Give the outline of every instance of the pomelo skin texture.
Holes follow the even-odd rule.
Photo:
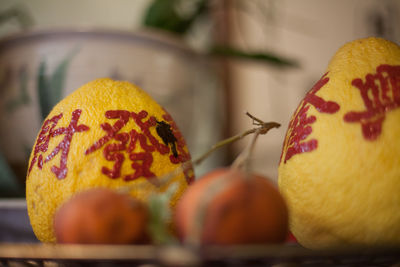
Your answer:
[[[284,142],[279,169],[279,187],[288,204],[290,215],[290,229],[300,244],[308,248],[321,249],[347,245],[400,245],[400,47],[394,43],[380,38],[366,38],[349,42],[339,49],[330,62],[327,69],[321,78],[303,99],[291,119]]]
[[[170,207],[174,206],[177,200],[193,179],[193,170],[189,170],[165,183],[151,177],[159,177],[171,172],[190,159],[190,155],[183,137],[171,116],[147,94],[141,89],[129,83],[105,78],[92,81],[78,89],[57,104],[45,120],[39,133],[30,157],[26,183],[27,208],[31,224],[38,239],[44,242],[55,242],[53,223],[54,215],[59,206],[76,193],[89,188],[104,187],[113,189],[129,186],[129,194],[145,203],[151,194],[166,191],[171,183],[177,182],[178,186],[170,201]]]

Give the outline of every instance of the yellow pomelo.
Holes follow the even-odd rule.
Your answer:
[[[325,74],[306,95],[295,112],[289,125],[283,147],[279,169],[279,187],[289,206],[291,231],[302,245],[311,248],[328,248],[344,245],[400,245],[400,47],[394,43],[380,38],[365,38],[348,43],[339,49],[330,62]]]
[[[151,194],[165,191],[173,182],[178,185],[169,205],[173,207],[180,196],[193,179],[193,169],[188,171],[162,183],[156,178],[171,172],[191,158],[182,135],[170,115],[146,93],[139,88],[127,82],[115,81],[108,79],[98,79],[83,86],[68,96],[56,105],[43,123],[30,157],[26,185],[27,206],[31,224],[38,239],[44,242],[55,242],[53,223],[54,214],[59,206],[77,192],[94,187],[106,187],[115,189],[128,186],[130,194],[145,202]]]

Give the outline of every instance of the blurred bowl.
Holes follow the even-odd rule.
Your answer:
[[[60,30],[36,30],[8,36],[0,40],[0,150],[22,183],[25,178],[29,155],[42,122],[54,105],[65,96],[82,85],[96,78],[107,77],[119,80],[127,80],[143,88],[171,113],[186,138],[192,156],[204,151],[218,140],[221,127],[222,111],[218,82],[214,74],[212,65],[207,58],[197,53],[175,37],[162,33],[148,30],[133,32],[85,29],[64,29]],[[211,161],[205,168],[211,168],[210,164],[217,165],[217,161]]]

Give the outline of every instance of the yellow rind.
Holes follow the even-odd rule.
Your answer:
[[[279,186],[282,193],[287,200],[290,212],[290,224],[291,230],[301,244],[309,248],[320,249],[352,244],[359,245],[400,245],[400,108],[387,111],[382,126],[382,132],[376,141],[366,140],[363,136],[360,123],[350,123],[343,120],[344,115],[351,111],[362,111],[366,109],[359,90],[350,83],[356,78],[360,78],[364,81],[367,74],[375,74],[377,66],[384,64],[400,66],[400,47],[391,42],[380,38],[366,38],[351,42],[341,47],[330,62],[327,69],[329,82],[318,91],[316,95],[328,101],[334,101],[340,105],[340,110],[333,114],[320,113],[311,105],[307,116],[315,115],[317,121],[311,124],[312,134],[305,140],[318,139],[318,148],[312,151],[295,155],[285,163],[281,161],[279,167]],[[283,147],[283,159],[287,148]]]
[[[116,81],[105,78],[95,80],[83,86],[58,103],[48,115],[47,119],[62,113],[63,117],[58,121],[56,128],[69,126],[72,112],[77,109],[83,110],[77,125],[85,124],[91,129],[83,132],[77,132],[73,135],[68,156],[67,164],[68,172],[64,179],[58,179],[51,170],[52,165],[60,166],[60,152],[40,170],[36,164],[28,173],[26,183],[26,195],[29,218],[35,234],[41,242],[55,242],[53,223],[54,214],[59,206],[77,192],[94,187],[106,187],[116,189],[130,185],[130,194],[145,202],[151,194],[167,190],[171,183],[177,182],[177,188],[171,199],[170,206],[173,207],[180,196],[188,185],[184,175],[180,174],[164,185],[157,187],[143,177],[132,181],[123,181],[123,175],[134,173],[126,154],[121,171],[122,176],[113,180],[101,172],[101,166],[112,168],[114,162],[105,160],[102,148],[92,153],[85,155],[85,150],[107,133],[99,126],[105,122],[113,125],[117,119],[106,119],[105,110],[126,110],[137,113],[145,109],[149,114],[145,121],[151,116],[155,116],[157,120],[161,121],[166,111],[158,104],[144,91],[128,82]],[[170,153],[162,155],[157,152],[153,152],[153,163],[150,169],[157,177],[171,172],[182,164],[172,164],[169,159]],[[63,140],[64,134],[50,139],[48,150],[42,155],[46,156]],[[131,118],[128,123],[120,132],[128,132],[132,129],[142,132]],[[155,127],[150,127],[151,134],[161,143],[163,142],[156,132]],[[143,149],[137,144],[134,151],[139,153]],[[34,154],[32,150],[30,163]],[[185,144],[184,150],[189,153]]]

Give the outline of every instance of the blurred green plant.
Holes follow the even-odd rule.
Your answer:
[[[207,14],[208,10],[208,0],[203,0],[197,1],[191,11],[187,14],[183,12],[179,12],[179,7],[183,4],[181,0],[154,0],[148,8],[143,21],[144,25],[174,33],[180,35],[186,34],[191,28],[193,24],[197,19],[203,15]],[[186,0],[185,2],[190,2]]]
[[[210,19],[211,5],[214,0],[153,0],[146,10],[143,20],[143,25],[152,28],[169,32],[181,36],[186,35],[193,27],[196,22],[202,18],[206,18]],[[294,60],[290,59],[268,52],[256,51],[245,51],[233,47],[222,45],[215,45],[214,43],[208,51],[211,56],[215,56],[242,59],[250,60],[258,62],[265,63],[275,66],[284,67],[297,67],[300,65]],[[243,3],[239,0],[238,8],[243,7]]]
[[[12,112],[18,108],[18,107],[29,104],[31,100],[30,96],[29,96],[27,84],[28,84],[28,73],[26,65],[22,65],[19,70],[18,73],[19,88],[17,96],[9,100],[6,104],[6,109],[8,112]]]
[[[19,183],[15,174],[9,165],[6,159],[0,151],[0,198],[20,197],[24,197],[24,191]],[[25,7],[19,3],[9,8],[0,11],[0,25],[6,24],[10,21],[16,21],[21,30],[26,30],[34,25],[34,21],[31,15]],[[31,100],[27,90],[28,74],[26,66],[22,66],[19,70],[18,74],[19,86],[18,95],[12,99],[5,103],[5,109],[9,112],[13,112],[19,107],[23,105],[29,104]],[[10,76],[12,72],[11,68],[7,68],[4,74],[1,78],[0,85],[0,89],[2,94],[10,85]]]
[[[18,183],[17,181],[18,181],[13,172],[7,163],[6,159],[5,159],[0,150],[0,198],[19,197],[23,197],[24,193],[21,187]]]
[[[0,12],[0,24],[2,24],[14,19],[18,22],[19,26],[24,30],[28,29],[34,25],[34,21],[31,15],[23,5],[18,5],[18,4],[10,8]]]
[[[70,62],[76,53],[78,49],[75,49],[71,52],[61,61],[52,74],[47,74],[47,64],[45,60],[41,61],[37,77],[37,84],[41,116],[43,120],[47,117],[54,105],[60,101],[62,97],[62,94],[66,79],[66,75]]]
[[[178,186],[176,183],[173,183],[166,192],[152,195],[149,200],[150,222],[148,228],[149,232],[154,243],[160,245],[173,244],[177,244],[178,240],[173,236],[171,231],[171,227],[167,222],[171,223],[172,219],[171,211],[169,207],[169,203],[173,195],[176,191]]]

